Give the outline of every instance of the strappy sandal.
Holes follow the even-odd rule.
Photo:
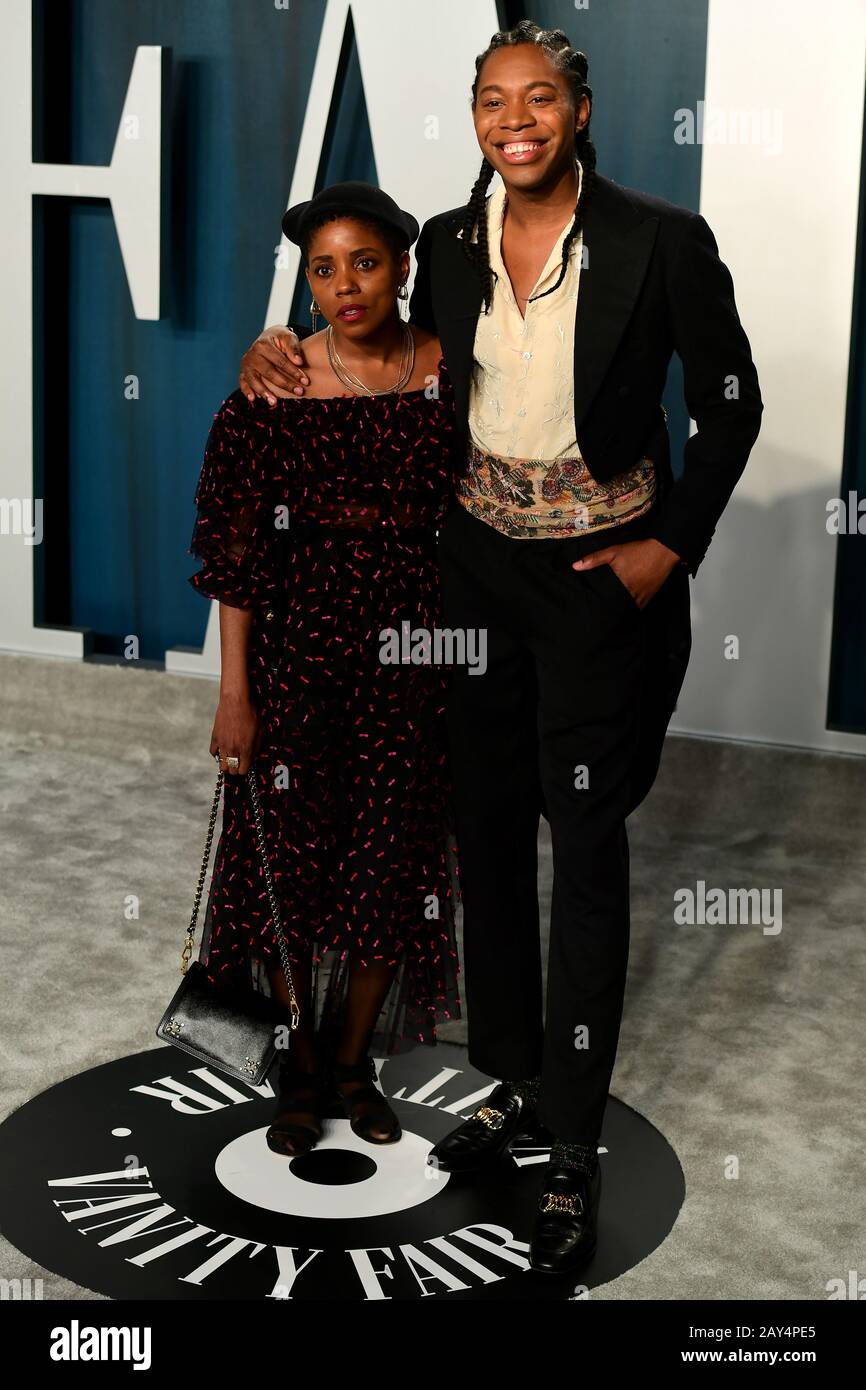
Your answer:
[[[371,1143],[382,1144],[393,1143],[401,1138],[402,1132],[398,1118],[389,1105],[381,1090],[375,1085],[376,1073],[375,1062],[368,1055],[358,1064],[348,1064],[334,1063],[332,1067],[332,1081],[355,1134]],[[360,1083],[347,1092],[340,1089],[341,1083]]]
[[[271,1150],[289,1158],[300,1156],[314,1148],[322,1136],[322,1119],[332,1099],[326,1074],[320,1070],[311,1073],[299,1071],[288,1061],[281,1060],[279,1068],[279,1092],[273,1121],[267,1131],[266,1140]]]

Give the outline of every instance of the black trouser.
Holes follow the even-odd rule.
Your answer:
[[[465,983],[471,1063],[491,1077],[513,1080],[542,1075],[541,1119],[561,1140],[592,1145],[598,1141],[619,1037],[629,946],[629,858],[625,820],[653,784],[668,723],[682,684],[691,646],[688,573],[679,565],[642,610],[608,564],[580,573],[570,563],[593,550],[642,537],[650,517],[574,538],[537,540],[508,538],[455,504],[439,533],[445,626],[487,630],[486,673],[455,666],[450,683],[448,707],[464,926]],[[544,1023],[537,887],[537,835],[540,813],[550,822],[554,878]]]

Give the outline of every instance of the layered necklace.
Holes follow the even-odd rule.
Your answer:
[[[336,376],[346,385],[359,393],[373,397],[400,392],[410,379],[414,370],[415,356],[415,339],[409,327],[404,321],[402,325],[403,335],[399,380],[392,386],[384,389],[376,390],[369,387],[342,362],[335,345],[333,328],[328,324],[326,340],[329,363]]]

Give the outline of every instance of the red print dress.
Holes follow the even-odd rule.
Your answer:
[[[445,668],[438,665],[382,661],[383,632],[442,626],[435,534],[454,487],[454,406],[452,385],[441,360],[437,394],[423,389],[382,397],[299,398],[250,404],[238,389],[225,400],[213,420],[195,499],[197,512],[190,549],[204,565],[189,581],[204,595],[254,612],[249,644],[250,689],[264,729],[256,769],[270,862],[291,960],[313,962],[318,1021],[338,1019],[346,988],[350,949],[366,961],[398,961],[395,980],[379,1021],[378,1040],[392,1052],[413,1041],[435,1041],[436,1022],[459,1018],[455,916],[457,890],[444,717]],[[222,825],[205,916],[200,958],[214,981],[268,990],[263,964],[279,964],[246,781],[227,774]]]

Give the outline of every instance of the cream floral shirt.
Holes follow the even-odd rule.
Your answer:
[[[525,316],[521,316],[501,254],[502,228],[506,200],[505,187],[501,184],[488,201],[488,241],[491,267],[497,277],[489,313],[480,315],[474,345],[474,359],[469,407],[470,433],[475,446],[487,452],[513,458],[553,459],[561,456],[578,457],[573,408],[574,334],[583,242],[580,232],[571,244],[567,273],[556,293],[526,304]],[[562,245],[573,224],[573,217],[557,240],[531,294],[536,295],[554,285],[561,269]]]
[[[571,243],[566,273],[556,291],[527,304],[521,316],[502,257],[502,228],[507,199],[503,184],[488,200],[488,243],[491,268],[496,278],[489,312],[478,315],[469,406],[470,445],[466,472],[458,484],[457,499],[469,512],[509,536],[521,538],[553,538],[616,525],[647,512],[656,496],[656,475],[653,460],[646,458],[605,484],[591,477],[579,451],[574,429],[574,329],[583,253],[582,232]],[[554,286],[560,274],[564,241],[573,225],[573,217],[554,245],[529,299]],[[582,186],[583,172],[578,161],[578,188]]]

